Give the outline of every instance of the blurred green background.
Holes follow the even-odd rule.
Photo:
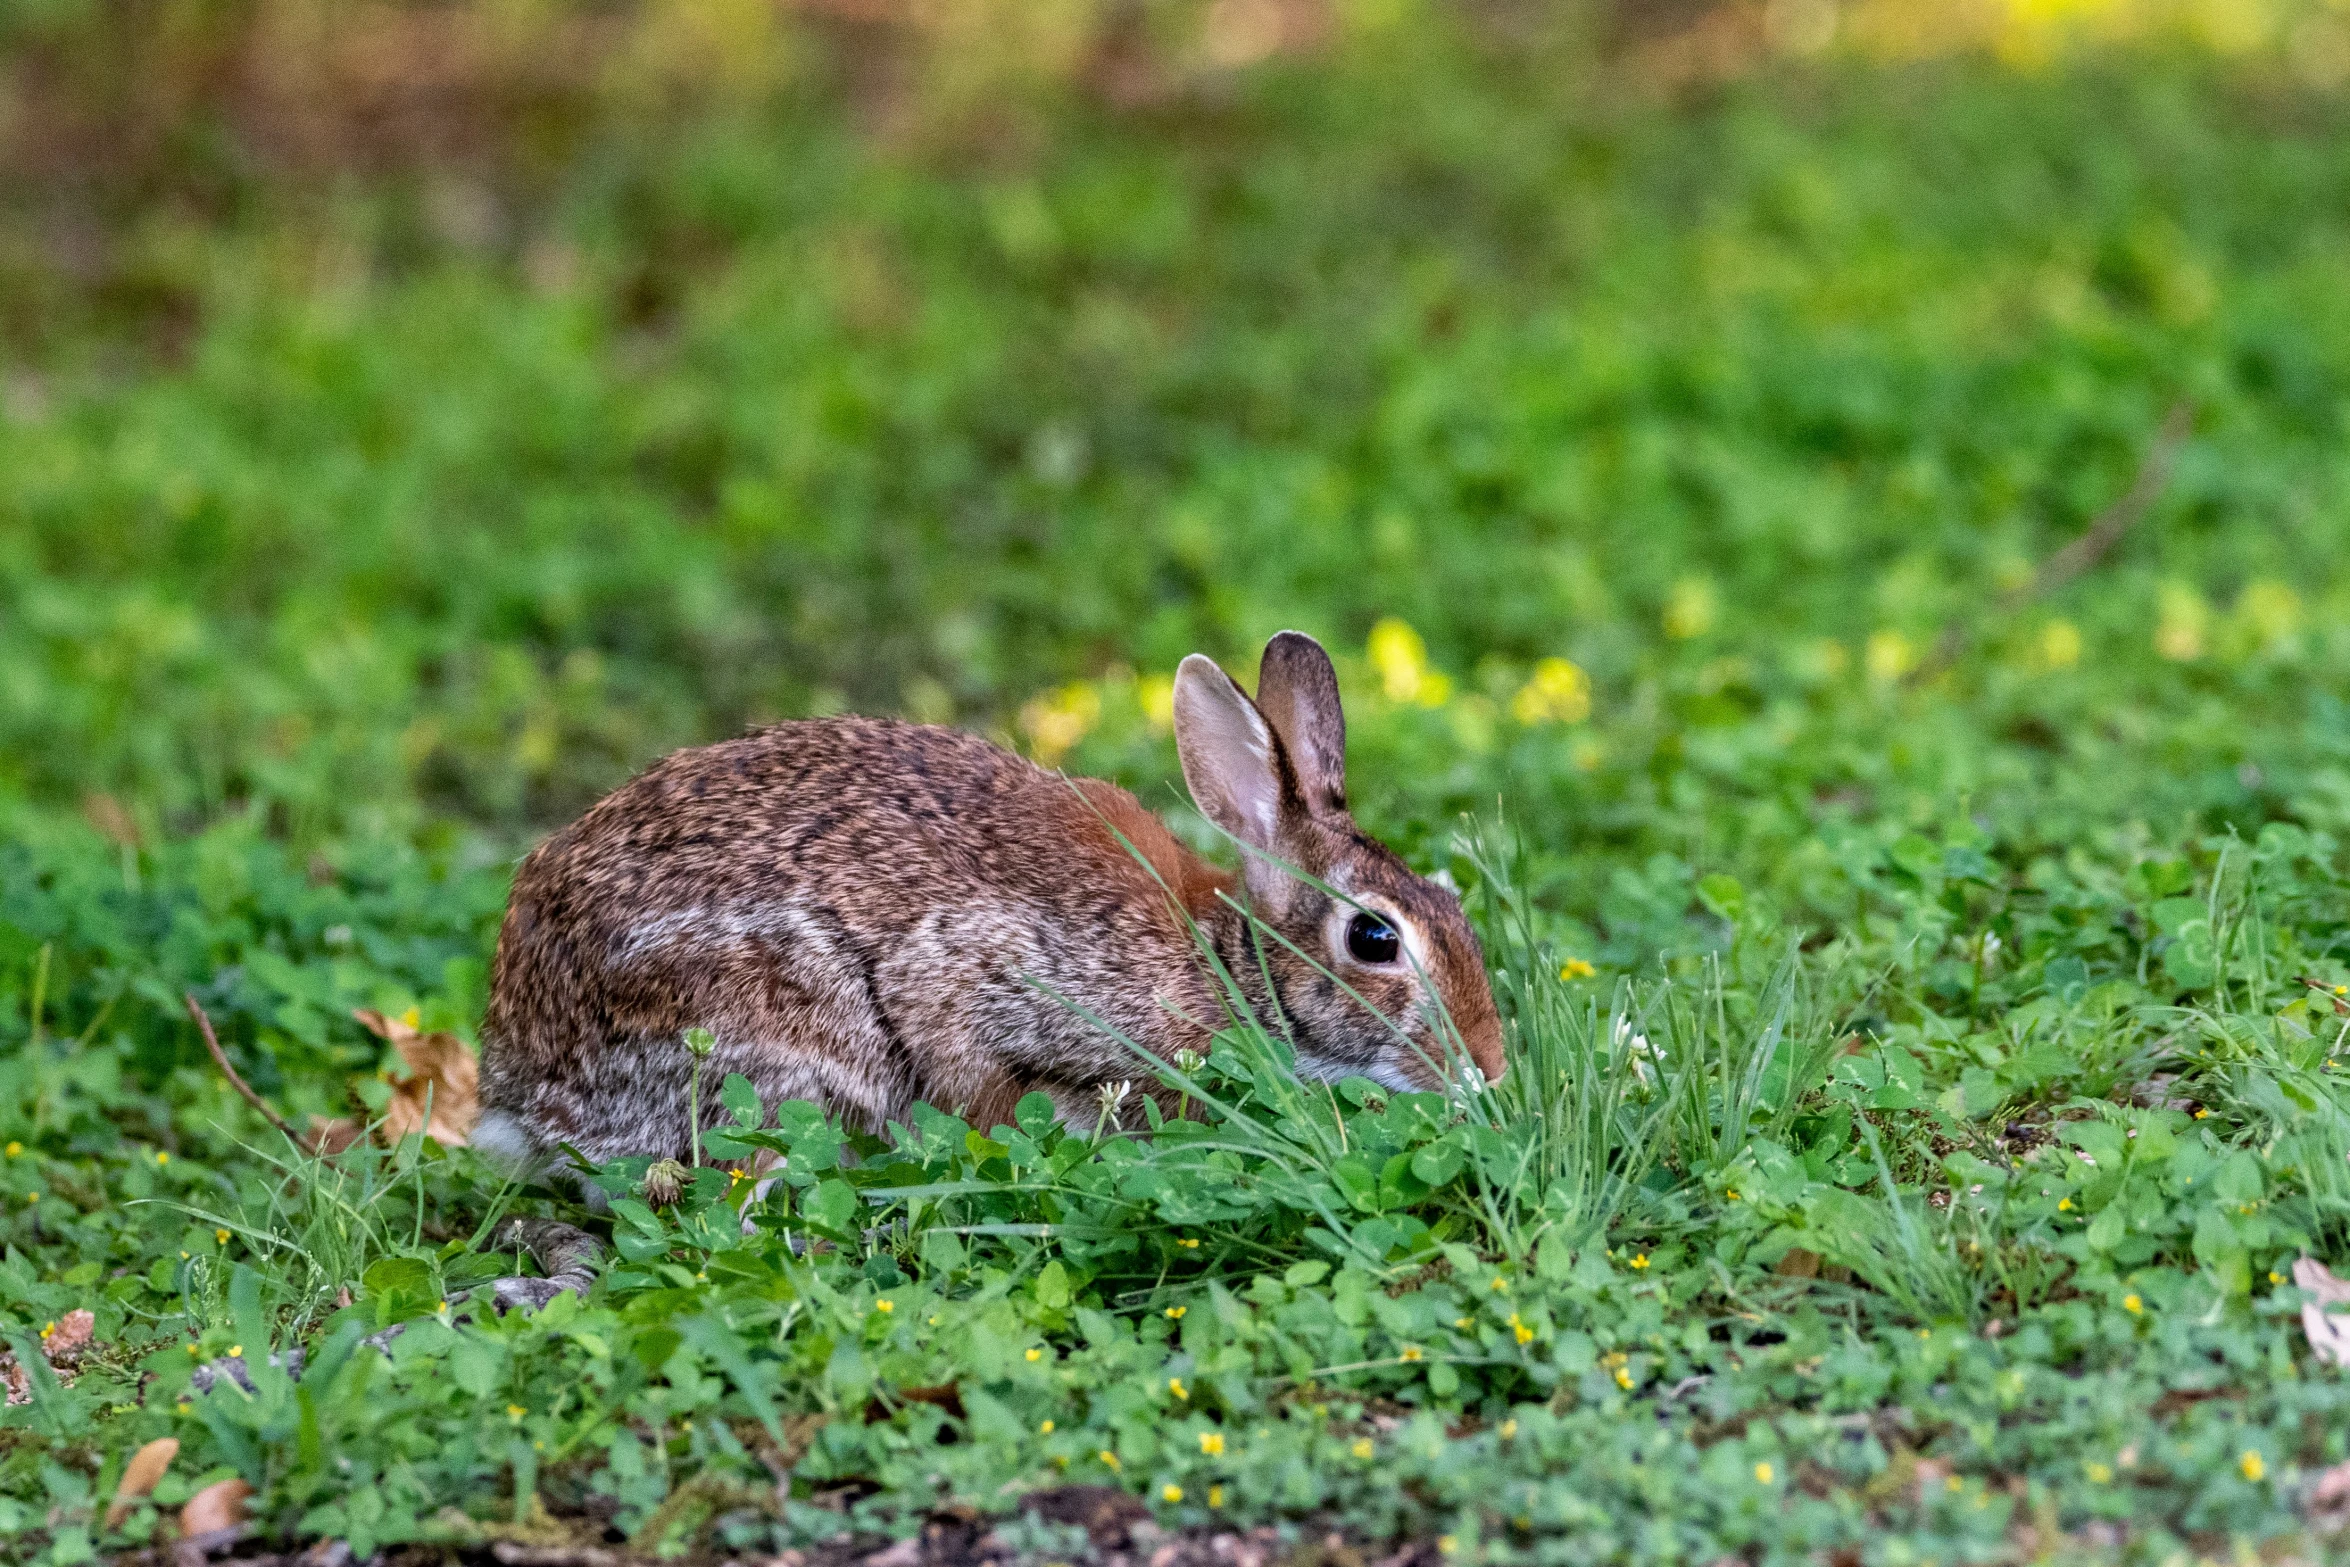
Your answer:
[[[493,864],[664,750],[779,717],[853,707],[970,724],[1168,793],[1163,678],[1194,648],[1245,668],[1270,630],[1300,625],[1341,651],[1372,815],[1403,835],[1496,801],[1558,850],[1764,864],[1829,815],[1899,818],[2014,795],[2054,840],[2090,822],[2340,821],[2350,813],[2342,548],[2350,498],[2350,11],[2316,1],[1437,5],[1404,0],[626,1],[20,0],[0,14],[0,786],[21,824],[76,816],[122,845],[151,847],[232,820],[296,853],[392,841]],[[2014,616],[1998,600],[2123,490],[2174,400],[2196,425],[2151,519],[2091,578]],[[1945,625],[1975,632],[1967,658],[1932,682],[1908,677]],[[1595,914],[1600,876],[1561,895]]]

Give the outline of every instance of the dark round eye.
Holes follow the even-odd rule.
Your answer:
[[[1350,921],[1346,933],[1347,950],[1356,960],[1369,965],[1383,965],[1395,962],[1400,952],[1400,937],[1394,928],[1378,916],[1367,913],[1356,913]]]

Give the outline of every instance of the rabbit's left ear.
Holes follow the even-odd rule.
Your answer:
[[[1283,795],[1279,744],[1260,711],[1221,668],[1201,654],[1184,658],[1174,681],[1174,728],[1182,770],[1195,804],[1210,820],[1243,843],[1261,851],[1271,851],[1282,824]]]
[[[1330,657],[1316,639],[1296,631],[1282,631],[1268,641],[1261,660],[1256,704],[1282,743],[1306,807],[1316,816],[1345,812],[1345,724],[1337,679]]]

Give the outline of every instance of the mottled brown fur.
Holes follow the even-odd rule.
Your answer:
[[[1285,633],[1266,653],[1264,714],[1203,659],[1185,663],[1177,728],[1195,798],[1254,851],[1238,878],[1195,856],[1130,794],[1101,780],[1066,780],[967,733],[866,717],[793,722],[665,758],[542,844],[520,867],[499,944],[484,1035],[485,1146],[529,1164],[567,1143],[591,1159],[682,1152],[687,1142],[685,1029],[710,1028],[719,1043],[704,1080],[742,1072],[768,1100],[813,1098],[876,1130],[924,1100],[992,1127],[1024,1093],[1047,1092],[1071,1121],[1092,1125],[1101,1086],[1151,1076],[1103,1024],[1160,1058],[1205,1046],[1227,1007],[1193,934],[1203,933],[1263,1018],[1295,1038],[1302,1074],[1331,1077],[1360,1072],[1402,1088],[1439,1082],[1445,1053],[1411,973],[1367,970],[1332,946],[1343,908],[1269,863],[1270,855],[1408,922],[1423,967],[1487,1078],[1501,1074],[1500,1031],[1475,941],[1454,900],[1353,826],[1336,775],[1344,734],[1326,658],[1310,640]],[[1278,940],[1251,940],[1244,904],[1394,1020],[1429,1060]],[[1237,791],[1258,813],[1244,821],[1219,804]]]

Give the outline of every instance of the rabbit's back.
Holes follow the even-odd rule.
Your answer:
[[[593,1159],[677,1152],[686,1142],[684,1029],[705,1026],[719,1041],[704,1081],[741,1071],[767,1099],[812,1098],[876,1127],[924,1099],[992,1125],[1023,1092],[1042,1088],[1073,1110],[1100,1082],[1137,1075],[1131,1054],[1077,1009],[1160,1051],[1193,1041],[1174,1008],[1198,1018],[1215,1010],[1178,905],[1212,914],[1225,878],[1178,846],[1155,816],[1112,785],[1062,779],[970,734],[886,720],[847,718],[784,723],[737,740],[675,753],[614,793],[529,855],[518,873],[498,950],[485,1029],[485,1143],[530,1158],[568,1142]]]

